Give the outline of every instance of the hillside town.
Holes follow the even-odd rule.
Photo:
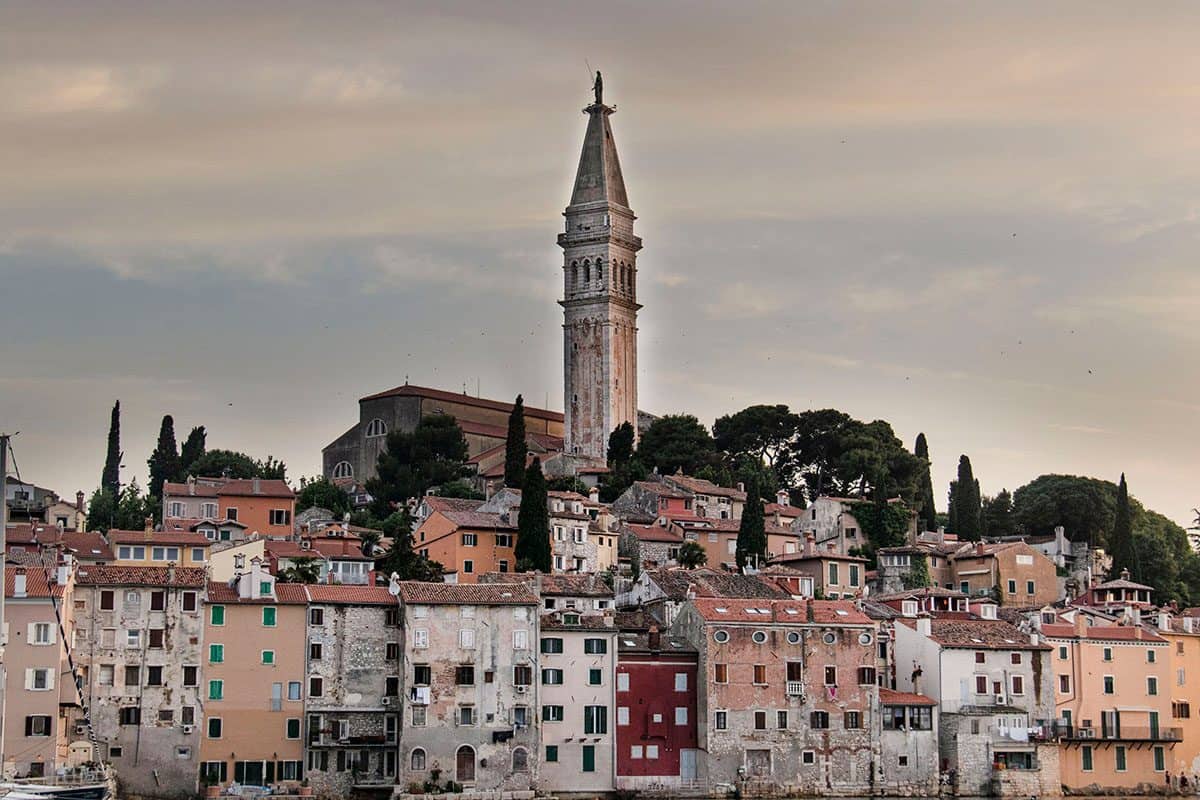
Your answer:
[[[684,460],[680,417],[658,417],[638,407],[636,260],[640,250],[599,73],[563,231],[564,412],[408,383],[361,397],[353,425],[321,450],[322,476],[292,485],[277,463],[248,464],[199,449],[183,460],[165,419],[146,497],[120,479],[119,408],[114,408],[105,473],[96,495],[61,495],[40,478],[5,469],[3,771],[8,778],[46,778],[106,764],[125,798],[290,795],[330,798],[462,794],[475,797],[658,796],[1028,797],[1195,793],[1200,772],[1200,716],[1191,717],[1192,689],[1200,691],[1200,610],[1149,584],[1129,552],[1132,503],[1122,478],[1112,530],[986,531],[977,481],[961,466],[946,520],[935,509],[926,453],[910,453],[878,424],[839,419],[871,457],[785,478],[768,445],[728,445],[740,458]],[[732,442],[735,420],[721,419],[713,436]],[[750,420],[741,437],[766,436],[767,424]]]

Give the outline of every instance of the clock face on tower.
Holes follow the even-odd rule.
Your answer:
[[[625,422],[637,424],[637,343],[636,258],[642,242],[633,232],[635,217],[629,205],[609,119],[615,109],[602,104],[597,93],[597,102],[585,109],[588,121],[571,201],[565,211],[566,229],[557,239],[563,250],[564,369],[565,451],[604,463],[610,431]]]

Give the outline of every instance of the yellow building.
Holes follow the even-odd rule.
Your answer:
[[[176,530],[155,531],[148,523],[144,531],[110,530],[107,537],[115,557],[114,564],[120,566],[164,566],[171,564],[181,567],[193,567],[202,568],[206,566],[211,543],[203,534]]]
[[[1171,726],[1180,728],[1183,741],[1176,745],[1172,753],[1171,770],[1174,775],[1183,774],[1191,780],[1200,773],[1200,618],[1184,617],[1159,619],[1159,633],[1169,643],[1171,670],[1168,696],[1171,701]],[[1197,715],[1191,714],[1192,706],[1197,706]]]

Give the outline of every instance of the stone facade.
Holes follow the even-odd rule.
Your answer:
[[[610,432],[625,421],[637,426],[637,348],[636,255],[643,244],[633,232],[635,216],[629,207],[609,118],[616,110],[598,101],[585,109],[589,119],[571,201],[565,212],[565,230],[557,239],[564,252],[564,324],[565,452],[585,456],[603,463]]]
[[[102,757],[110,761],[119,773],[122,796],[191,797],[196,792],[201,724],[205,702],[200,689],[203,637],[202,597],[205,587],[204,569],[160,567],[88,567],[77,570],[76,596],[78,620],[75,652],[79,666],[87,676],[86,691],[92,727]]]

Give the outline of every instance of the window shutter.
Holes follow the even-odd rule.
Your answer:
[[[46,673],[47,689],[52,691],[55,687],[55,672],[51,669],[47,669]]]
[[[36,623],[29,623],[27,627],[27,644],[31,645],[36,643]]]
[[[34,718],[31,716],[25,716],[25,736],[28,737],[32,736],[33,732],[33,722]]]
[[[32,690],[34,687],[34,674],[35,670],[31,668],[27,668],[25,671],[25,690]]]
[[[234,767],[234,781],[238,783],[243,783],[245,779],[245,762],[241,761],[236,761]]]

